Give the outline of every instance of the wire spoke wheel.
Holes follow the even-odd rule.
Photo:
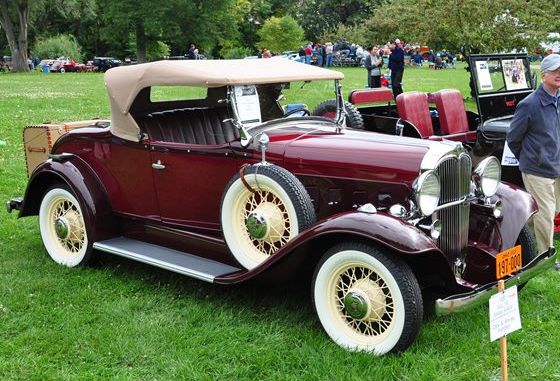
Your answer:
[[[49,256],[57,263],[71,267],[81,264],[86,261],[91,251],[89,245],[87,231],[80,205],[76,198],[65,188],[56,187],[49,190],[45,195],[41,203],[39,214],[39,222],[42,239]]]
[[[412,343],[420,328],[423,314],[422,299],[418,283],[408,265],[399,259],[376,248],[360,242],[345,242],[334,247],[325,254],[317,266],[313,280],[312,291],[315,306],[319,319],[328,335],[339,345],[350,350],[365,351],[380,355],[393,351],[397,352],[405,349]]]
[[[272,165],[255,165],[244,168],[243,179],[237,173],[226,187],[221,206],[221,220],[225,241],[236,260],[247,269],[252,269],[268,259],[276,253],[303,230],[312,224],[315,220],[313,205],[305,189],[299,180],[289,172],[279,167]]]

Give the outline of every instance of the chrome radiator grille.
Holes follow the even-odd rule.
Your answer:
[[[464,259],[464,254],[468,240],[469,216],[469,203],[462,204],[443,209],[437,212],[437,218],[439,218],[442,224],[442,229],[438,244],[440,248],[446,255],[451,264],[455,263],[457,258]],[[441,188],[440,205],[458,200],[468,195],[470,182],[471,170],[471,158],[463,152],[459,157],[453,156],[446,158],[440,162],[435,171],[439,176]]]

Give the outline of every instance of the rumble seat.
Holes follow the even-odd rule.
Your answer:
[[[469,131],[469,125],[462,95],[459,90],[453,89],[446,89],[432,93],[431,98],[435,102],[439,117],[439,121],[442,135],[450,135],[465,134],[465,140],[476,140],[476,131]]]
[[[396,98],[396,102],[398,114],[400,118],[406,120],[415,126],[421,138],[427,138],[433,135],[434,132],[429,109],[427,94],[422,92],[409,92],[400,94]]]
[[[158,141],[205,145],[215,145],[224,144],[233,141],[239,137],[239,131],[229,122],[222,122],[229,117],[226,108],[192,108],[188,109],[181,109],[153,112],[137,119],[140,128],[145,132],[147,132],[151,140]]]

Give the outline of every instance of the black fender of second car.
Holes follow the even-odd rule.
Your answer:
[[[93,241],[101,240],[115,234],[116,229],[114,223],[111,207],[106,191],[91,168],[81,159],[74,155],[62,154],[53,156],[35,169],[31,175],[27,186],[20,212],[18,217],[24,217],[38,214],[43,196],[50,188],[58,184],[62,184],[71,190],[79,202],[84,214],[84,218],[88,231]]]

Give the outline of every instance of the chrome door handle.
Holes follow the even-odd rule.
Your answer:
[[[154,169],[161,170],[165,169],[165,165],[162,164],[161,160],[159,160],[155,163],[152,163],[152,168]]]

